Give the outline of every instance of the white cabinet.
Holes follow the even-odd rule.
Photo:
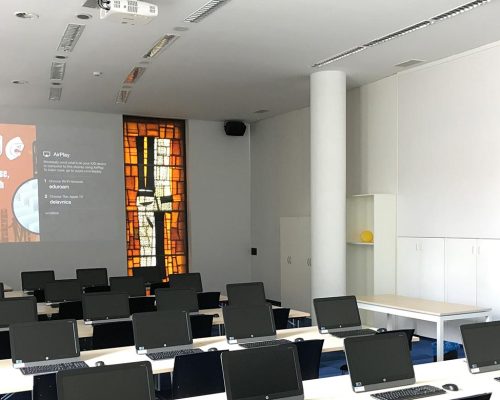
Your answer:
[[[415,297],[420,297],[420,289],[418,284],[415,284],[419,281],[420,257],[418,244],[419,244],[418,240],[413,238],[398,238],[397,247],[397,294],[402,296]]]
[[[311,267],[310,244],[310,218],[306,217],[284,217],[280,219],[280,242],[281,286],[281,300],[282,306],[309,312],[311,311]]]
[[[477,239],[446,239],[445,243],[446,253],[446,302],[452,303],[472,305],[476,305],[476,279],[477,243]]]
[[[493,320],[500,320],[500,298],[499,294],[500,274],[500,240],[479,239],[477,242],[477,306],[491,307],[493,310]]]

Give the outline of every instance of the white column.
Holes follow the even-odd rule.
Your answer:
[[[338,71],[321,71],[311,74],[311,93],[310,97],[311,127],[311,245],[312,267],[311,274],[312,298],[345,295],[346,291],[346,76],[344,72]]]

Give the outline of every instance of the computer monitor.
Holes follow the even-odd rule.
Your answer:
[[[322,333],[332,333],[361,328],[361,321],[356,299],[356,296],[342,296],[338,297],[318,298],[313,300],[314,307],[317,320],[318,329]]]
[[[276,331],[272,309],[269,304],[262,304],[258,305],[234,306],[227,306],[222,308],[225,327],[226,337],[229,344],[244,343],[267,340],[272,340],[276,338]]]
[[[0,331],[8,330],[10,325],[14,323],[29,322],[34,322],[38,320],[37,311],[37,304],[35,296],[27,296],[25,297],[21,297],[5,298],[0,301]]]
[[[77,279],[67,279],[63,280],[56,280],[52,282],[47,283],[44,288],[45,299],[46,303],[57,303],[69,301],[81,301],[82,295],[82,289],[80,283]]]
[[[490,400],[492,395],[492,393],[482,393],[484,394],[480,394],[463,397],[457,398],[454,399],[456,400]]]
[[[129,400],[155,400],[155,393],[153,375],[150,362],[144,361],[139,362],[104,366],[93,368],[67,370],[58,372],[57,377],[57,396],[59,400],[108,400],[112,399]]]
[[[415,383],[415,377],[409,349],[407,335],[403,332],[396,332],[394,333],[386,333],[382,335],[377,335],[354,337],[349,337],[344,340],[344,347],[353,390],[356,392],[363,392],[413,384]]]
[[[121,320],[129,320],[130,318],[129,297],[127,293],[111,292],[98,292],[96,293],[89,293],[83,294],[82,298],[83,316],[85,324],[89,324],[99,322],[115,322]]]
[[[59,360],[63,360],[66,362],[78,360],[80,354],[77,325],[75,320],[52,320],[50,321],[19,323],[15,323],[10,326],[10,341],[13,366],[16,368],[21,368],[29,366],[53,364]]]
[[[286,399],[303,399],[304,395],[297,351],[295,344],[250,349],[243,351],[237,351],[223,352],[221,356],[227,400],[263,400]]]
[[[141,277],[146,285],[150,285],[154,283],[160,283],[164,279],[165,275],[163,268],[153,267],[140,267],[132,269],[134,277]]]
[[[83,268],[76,270],[76,277],[80,282],[81,286],[85,288],[89,287],[100,286],[108,286],[108,277],[107,268]]]
[[[5,297],[4,292],[4,285],[1,281],[0,284],[0,299],[3,299]]]
[[[169,276],[170,287],[174,289],[191,289],[197,292],[203,292],[202,282],[200,273],[185,273],[181,274],[173,274]]]
[[[156,312],[147,312],[134,314],[132,318],[135,346],[138,354],[145,354],[170,350],[176,350],[192,348],[193,339],[191,331],[190,320],[189,314],[184,311],[158,311]]]
[[[137,297],[146,295],[145,283],[142,277],[134,276],[124,276],[120,277],[112,277],[109,279],[110,283],[111,291],[128,293],[130,297]]]
[[[196,291],[189,289],[177,289],[165,288],[156,290],[156,305],[158,311],[167,311],[176,310],[185,311],[189,313],[194,313],[199,311],[197,296]]]
[[[45,270],[43,271],[25,271],[21,272],[22,289],[25,291],[43,290],[47,282],[51,282],[55,280],[55,274],[53,270]]]
[[[470,373],[479,373],[497,370],[500,370],[500,321],[488,322],[462,325],[460,327],[465,354]]]
[[[265,295],[264,286],[262,282],[249,282],[247,283],[226,284],[226,288],[229,306],[230,305],[238,306],[243,305],[251,305],[262,304],[266,303],[266,299]]]

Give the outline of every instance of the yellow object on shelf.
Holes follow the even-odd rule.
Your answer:
[[[366,230],[366,231],[361,232],[360,237],[361,242],[366,243],[372,243],[373,241],[373,233],[370,231]]]

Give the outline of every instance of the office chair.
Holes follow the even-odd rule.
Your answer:
[[[319,372],[321,355],[324,341],[323,339],[316,339],[314,340],[310,340],[295,342],[293,343],[296,345],[298,354],[299,362],[301,372],[302,380],[317,379],[319,378]]]
[[[274,321],[276,329],[286,329],[288,326],[288,321],[290,310],[290,308],[273,308],[272,311],[273,311]]]
[[[83,310],[81,301],[72,301],[70,302],[64,302],[59,304],[59,312],[56,319],[74,319],[79,320],[83,319]]]
[[[33,294],[35,297],[37,301],[37,303],[41,303],[45,302],[45,297],[44,290],[42,289],[37,289],[35,290],[34,290]]]
[[[11,359],[11,353],[10,342],[9,331],[0,331],[0,359]]]
[[[220,292],[199,292],[197,294],[199,309],[208,309],[219,308],[219,306]]]
[[[221,358],[221,351],[205,352],[179,356],[175,357],[172,378],[172,391],[173,399],[177,399],[211,394],[216,393],[221,393],[225,391],[222,369]]]
[[[56,379],[56,373],[50,373],[52,374],[36,375],[33,378],[33,385],[32,400],[58,400],[57,392]]]
[[[3,299],[5,297],[4,294],[4,286],[3,282],[0,282],[0,299]]]
[[[155,297],[130,297],[129,302],[130,312],[131,314],[145,312],[151,312],[156,311],[155,301]]]
[[[150,286],[150,294],[153,295],[154,295],[156,290],[162,288],[170,288],[170,284],[167,282],[162,282],[160,283],[152,283]]]
[[[213,336],[212,335],[213,320],[214,316],[212,315],[198,314],[200,315],[190,315],[191,329],[193,338],[201,338]]]
[[[134,345],[134,341],[133,330],[131,321],[120,321],[118,322],[113,322],[94,325],[93,329],[92,346],[94,350],[101,349],[120,347],[130,346]]]
[[[88,293],[105,292],[109,292],[110,290],[110,286],[108,285],[103,285],[101,286],[95,286],[87,287],[83,289],[83,293]]]

